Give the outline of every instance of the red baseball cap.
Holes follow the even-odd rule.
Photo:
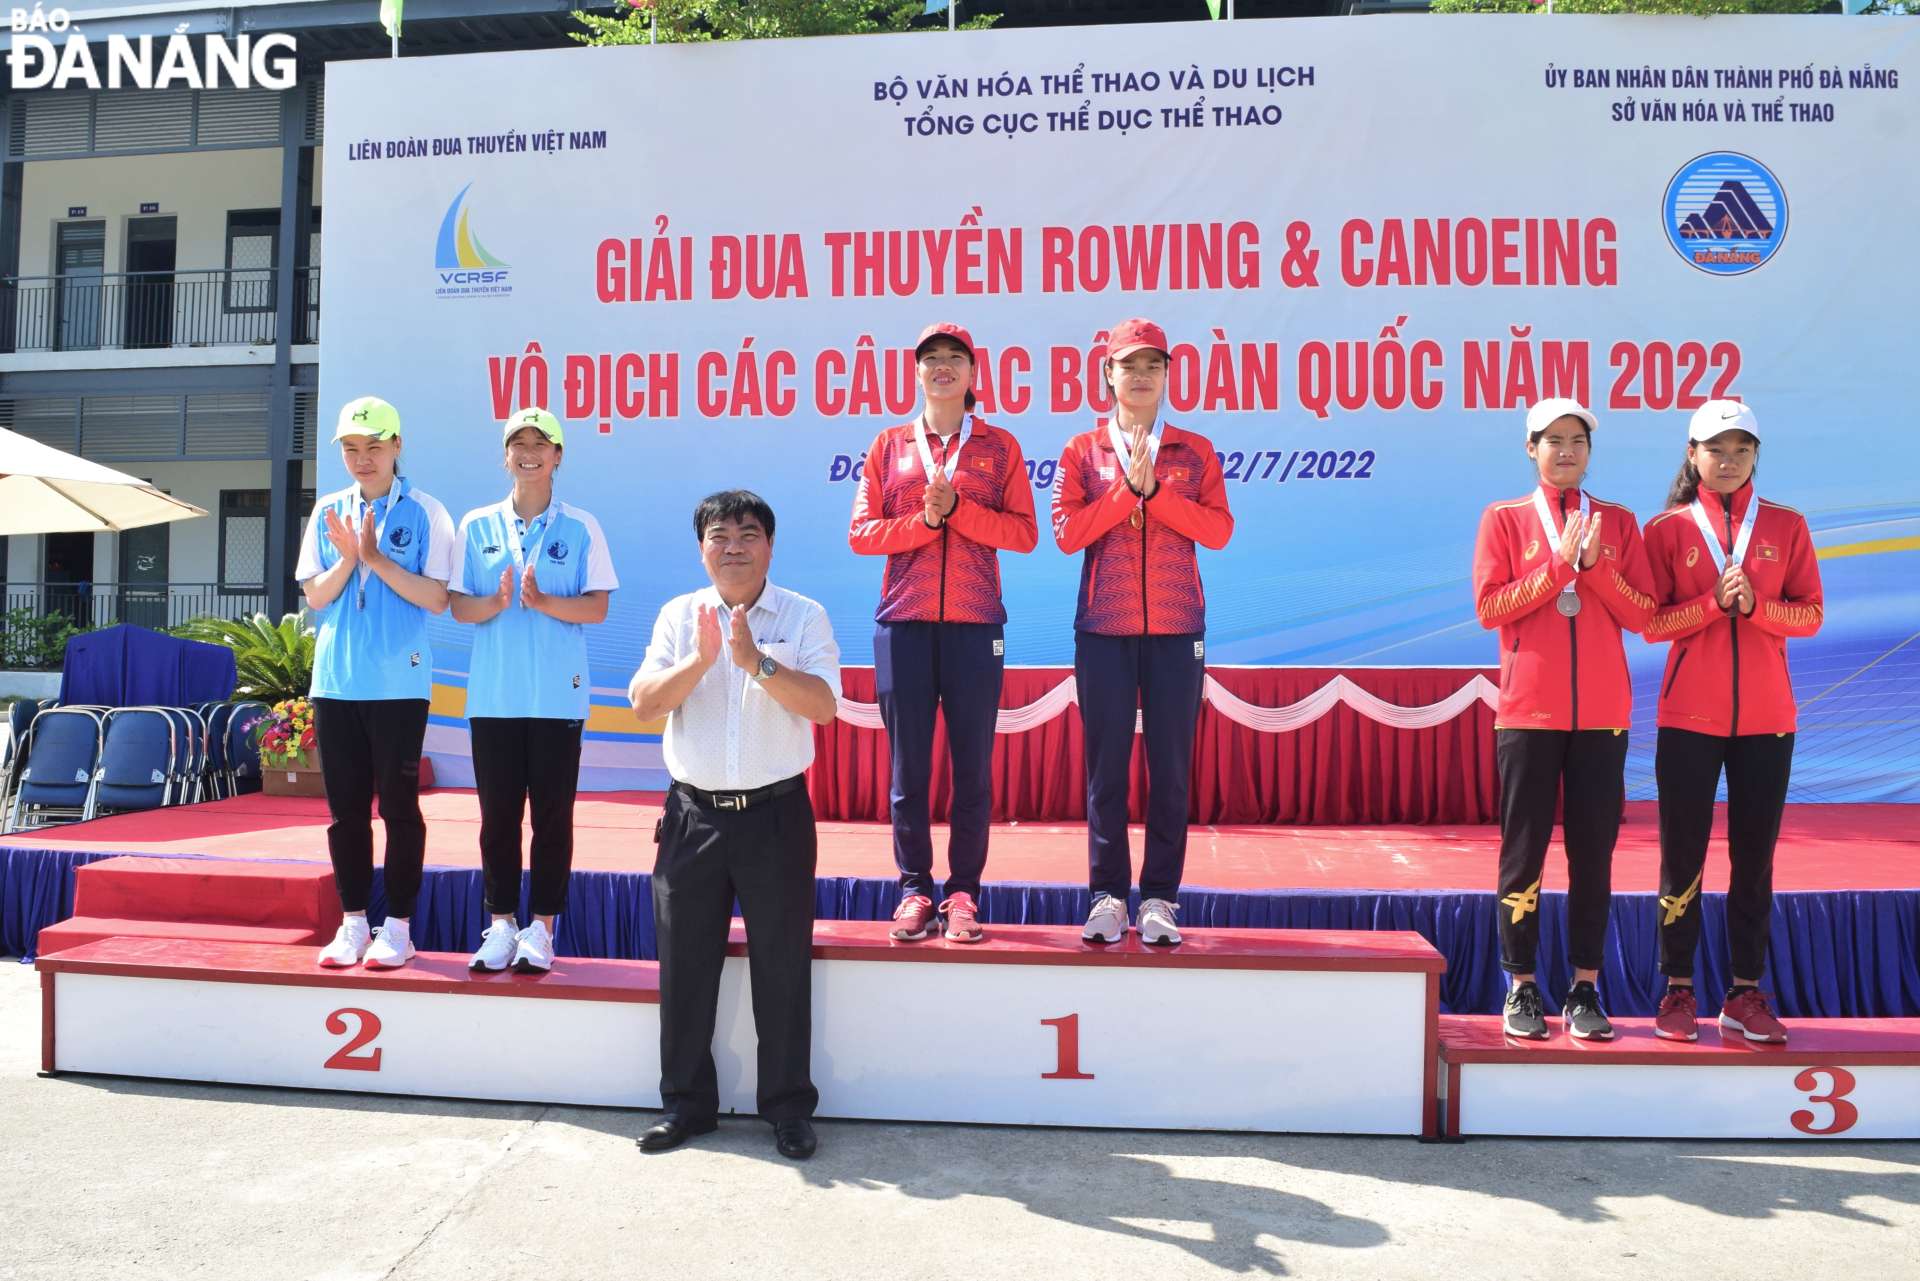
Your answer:
[[[1140,349],[1151,348],[1165,355],[1171,355],[1165,332],[1158,324],[1143,318],[1131,318],[1118,323],[1109,331],[1107,359],[1119,360]]]
[[[966,350],[970,360],[976,360],[974,342],[970,334],[965,328],[954,322],[937,322],[927,326],[922,332],[915,346],[916,354],[935,338],[946,337],[962,345]]]

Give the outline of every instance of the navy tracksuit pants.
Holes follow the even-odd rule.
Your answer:
[[[1137,709],[1142,723],[1148,777],[1145,846],[1139,884],[1142,898],[1176,899],[1181,882],[1187,840],[1192,757],[1205,673],[1202,634],[1110,636],[1076,630],[1075,671],[1084,734],[1088,792],[1087,811],[1091,892],[1126,900],[1133,880],[1127,827],[1130,765]]]
[[[937,901],[964,892],[978,901],[987,852],[992,796],[991,762],[1004,663],[1002,626],[995,624],[908,621],[876,624],[874,647],[877,702],[889,736],[892,771],[890,802],[894,852],[904,895],[923,895]],[[936,711],[944,712],[953,786],[948,857],[949,875],[942,895],[936,893],[932,872],[930,792]]]

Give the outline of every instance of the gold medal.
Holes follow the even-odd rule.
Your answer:
[[[1142,528],[1144,524],[1143,512],[1137,507],[1130,513],[1129,522],[1132,527],[1136,529]]]

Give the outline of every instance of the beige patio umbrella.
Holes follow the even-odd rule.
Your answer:
[[[203,509],[167,494],[144,481],[39,442],[0,427],[0,536],[63,532],[116,531],[207,515]]]

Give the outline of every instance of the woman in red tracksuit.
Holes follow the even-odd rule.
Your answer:
[[[891,934],[898,940],[924,940],[945,920],[946,938],[967,944],[982,939],[978,904],[991,812],[991,761],[1005,656],[998,551],[1031,552],[1038,540],[1031,486],[1019,444],[1011,434],[972,415],[975,350],[970,334],[957,324],[936,323],[922,332],[915,351],[924,411],[915,421],[881,431],[866,453],[852,511],[849,540],[855,553],[887,556],[874,640],[876,695],[891,748],[890,813],[902,895]],[[929,802],[936,712],[944,708],[952,775],[948,878],[936,912]]]
[[[1652,611],[1651,582],[1636,519],[1627,508],[1588,495],[1580,488],[1589,464],[1595,416],[1576,401],[1556,397],[1533,405],[1526,417],[1527,451],[1539,470],[1533,494],[1489,506],[1481,518],[1473,565],[1473,587],[1479,621],[1500,634],[1501,696],[1495,724],[1501,795],[1501,845],[1497,893],[1502,965],[1513,981],[1503,1011],[1507,1036],[1544,1040],[1549,1033],[1536,973],[1541,882],[1558,801],[1563,794],[1569,951],[1575,978],[1562,1006],[1568,1034],[1581,1039],[1608,1039],[1614,1034],[1596,992],[1610,905],[1611,862],[1624,800],[1623,778],[1632,696],[1621,631],[1641,631]]]
[[[1205,601],[1194,544],[1220,550],[1234,530],[1219,461],[1208,439],[1165,423],[1161,416],[1170,360],[1166,334],[1152,321],[1131,318],[1111,330],[1103,370],[1115,399],[1115,415],[1069,441],[1057,466],[1051,521],[1058,547],[1068,554],[1084,551],[1075,627],[1075,671],[1085,744],[1091,907],[1083,939],[1117,943],[1127,932],[1132,871],[1127,831],[1129,769],[1138,707],[1148,774],[1145,850],[1141,867],[1139,929],[1143,942],[1172,946],[1181,940],[1175,919],[1186,845],[1192,751],[1204,680]]]
[[[1759,990],[1770,932],[1773,855],[1787,792],[1796,728],[1796,706],[1788,668],[1787,639],[1815,635],[1824,620],[1821,580],[1808,526],[1798,511],[1756,497],[1752,482],[1759,446],[1756,415],[1743,403],[1709,401],[1691,417],[1687,454],[1663,512],[1648,522],[1645,537],[1658,602],[1645,639],[1672,643],[1658,699],[1656,756],[1661,852],[1660,966],[1669,983],[1655,1022],[1657,1036],[1688,1041],[1697,1039],[1697,1006],[1692,981],[1701,928],[1698,900],[1721,771],[1727,780],[1730,878],[1726,913],[1733,984],[1721,1004],[1720,1025],[1753,1041],[1784,1042],[1788,1035]]]

